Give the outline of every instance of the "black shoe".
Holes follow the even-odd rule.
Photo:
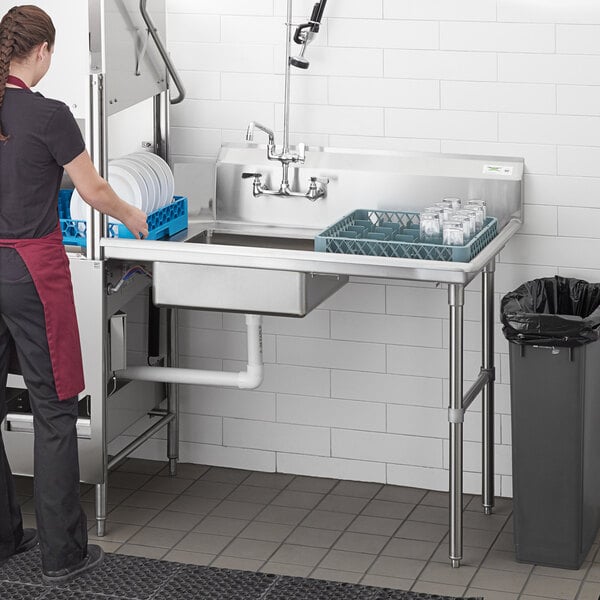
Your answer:
[[[43,580],[48,583],[55,584],[63,583],[68,581],[99,566],[103,561],[104,557],[104,553],[101,547],[96,545],[88,545],[87,550],[87,554],[84,559],[75,565],[54,571],[43,571]]]
[[[22,539],[20,543],[15,550],[14,554],[18,554],[23,553],[35,547],[38,543],[38,539],[37,530],[32,528],[27,528],[23,530],[23,535]]]

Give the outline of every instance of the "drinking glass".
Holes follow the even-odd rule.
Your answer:
[[[432,242],[438,240],[441,236],[441,229],[440,214],[437,212],[426,212],[426,211],[420,214],[420,237],[422,242]]]
[[[446,245],[460,246],[464,245],[464,231],[462,222],[451,219],[443,223],[443,244]]]

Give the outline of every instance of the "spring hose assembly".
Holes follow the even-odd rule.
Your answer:
[[[273,130],[255,121],[250,122],[246,134],[246,141],[254,142],[254,129],[258,129],[268,135],[267,158],[271,161],[279,161],[282,166],[282,178],[279,188],[272,189],[262,180],[263,174],[259,172],[243,172],[242,179],[253,178],[252,193],[254,197],[264,196],[303,197],[313,202],[326,197],[329,179],[311,176],[308,191],[293,191],[290,184],[289,173],[291,165],[296,168],[305,163],[306,155],[306,145],[302,143],[297,143],[297,153],[290,150],[289,139],[291,66],[307,70],[310,62],[303,56],[307,46],[319,30],[327,0],[321,0],[315,4],[309,21],[298,26],[292,36],[292,8],[293,0],[287,0],[285,83],[284,106],[283,143],[281,151],[277,153]],[[292,40],[303,46],[299,55],[295,56],[291,55]]]

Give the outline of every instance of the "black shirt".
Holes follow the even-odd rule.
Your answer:
[[[56,228],[58,220],[57,201],[64,166],[78,156],[85,148],[85,143],[75,120],[66,104],[23,89],[7,88],[0,116],[3,133],[10,136],[7,142],[0,142],[0,238],[36,238],[45,236]]]

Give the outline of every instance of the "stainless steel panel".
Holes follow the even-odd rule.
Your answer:
[[[311,202],[303,198],[270,197],[266,196],[254,198],[252,194],[252,179],[241,179],[242,172],[258,172],[263,174],[262,180],[271,187],[276,187],[281,178],[281,166],[267,160],[264,148],[254,144],[229,144],[222,147],[217,164],[217,187],[214,219],[228,221],[302,227],[324,228],[355,209],[372,209],[418,211],[446,197],[458,197],[464,200],[478,198],[486,200],[491,215],[497,218],[501,229],[512,218],[522,219],[522,194],[523,158],[416,153],[406,153],[320,148],[307,150],[305,163],[300,167],[296,166],[289,171],[292,189],[304,189],[311,177],[329,179],[326,198]]]
[[[169,306],[241,312],[247,313],[295,316],[304,316],[345,284],[349,278],[342,276],[330,276],[291,271],[285,271],[232,267],[218,267],[214,266],[156,262],[154,266],[153,286],[155,303],[162,306]]]
[[[149,33],[140,11],[139,0],[90,0],[89,12],[90,18],[90,43],[92,66],[92,72],[105,74],[106,113],[108,116],[161,93],[167,89],[167,78],[165,65]],[[166,39],[166,19],[165,0],[148,0],[147,7],[158,33],[162,39]]]

